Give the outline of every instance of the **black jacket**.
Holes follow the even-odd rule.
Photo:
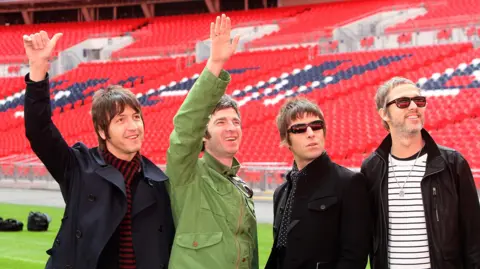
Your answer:
[[[421,188],[424,206],[429,244],[431,265],[435,269],[480,269],[480,207],[478,197],[471,170],[466,160],[457,151],[437,145],[427,131],[422,130],[422,134],[428,155],[425,175],[421,183]],[[374,219],[374,233],[373,248],[370,255],[372,269],[381,269],[388,268],[387,248],[388,220],[388,158],[392,143],[391,137],[389,134],[377,150],[363,162],[361,171],[367,178]]]
[[[69,268],[80,269],[111,269],[118,268],[118,253],[111,246],[119,245],[114,242],[117,228],[128,210],[124,179],[121,173],[111,165],[106,164],[97,148],[88,149],[84,144],[78,143],[70,148],[52,121],[51,116],[50,98],[48,77],[41,82],[32,82],[27,74],[25,79],[27,84],[24,111],[26,135],[33,150],[59,184],[66,206],[60,229],[54,241],[53,247],[46,252],[50,255],[46,268],[51,269]],[[165,184],[167,177],[158,167],[146,158],[142,157],[140,178],[137,183],[132,208],[132,236],[138,269],[152,269],[167,268],[174,235],[174,227],[169,198]]]
[[[364,269],[366,266],[370,243],[371,235],[369,206],[365,178],[360,173],[356,173],[332,162],[325,152],[302,170],[307,174],[301,177],[297,185],[287,240],[287,247],[285,253],[280,253],[276,247],[281,221],[288,196],[291,189],[290,172],[287,176],[287,182],[278,187],[274,194],[274,244],[266,268],[270,269]],[[279,268],[278,259],[283,259],[283,267]]]

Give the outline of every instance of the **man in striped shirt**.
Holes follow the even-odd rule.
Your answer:
[[[375,99],[379,114],[389,134],[374,153],[362,163],[362,170],[368,181],[374,218],[374,240],[370,257],[372,268],[415,269],[480,268],[480,207],[472,173],[468,163],[459,152],[436,144],[424,127],[427,98],[421,95],[421,90],[410,80],[398,76],[388,81],[378,89]]]

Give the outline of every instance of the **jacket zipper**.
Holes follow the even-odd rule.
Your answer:
[[[435,213],[436,215],[436,219],[438,223],[439,221],[438,207],[437,202],[437,188],[435,187],[433,187],[433,200]]]
[[[244,209],[243,199],[243,195],[244,194],[240,193],[240,200],[241,204],[240,209],[240,215],[238,219],[238,223],[237,228],[235,235],[235,240],[238,246],[237,249],[237,259],[235,268],[239,268],[240,259],[241,253],[241,245],[238,239],[238,236],[240,229],[241,224],[243,219]]]

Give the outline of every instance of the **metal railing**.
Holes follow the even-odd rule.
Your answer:
[[[47,171],[42,163],[14,162],[0,162],[0,187],[24,188],[47,189],[59,189],[58,185]],[[243,163],[237,175],[244,180],[253,189],[262,192],[270,192],[274,190],[285,181],[285,176],[292,167],[286,163]],[[480,168],[472,170],[476,182],[480,182]],[[354,171],[359,171],[358,167],[348,168]],[[159,165],[160,168],[165,171],[165,165]],[[480,183],[476,185],[480,188]]]

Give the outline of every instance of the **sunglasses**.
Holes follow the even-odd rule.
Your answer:
[[[291,126],[288,130],[289,133],[297,134],[306,132],[309,126],[313,131],[324,129],[325,125],[324,121],[322,120],[317,120],[309,123],[305,123],[295,124]]]
[[[254,194],[253,190],[239,177],[238,177],[234,176],[236,177],[231,177],[231,181],[244,195],[248,198],[252,198]]]
[[[426,97],[422,96],[416,96],[416,97],[409,98],[411,97],[401,97],[393,100],[387,103],[386,106],[387,107],[395,103],[397,107],[401,109],[407,108],[411,105],[410,104],[412,100],[416,105],[418,107],[425,107],[427,102],[426,101]]]

